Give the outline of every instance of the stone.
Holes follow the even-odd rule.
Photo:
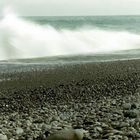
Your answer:
[[[104,139],[108,139],[110,137],[114,135],[114,133],[108,133],[104,135],[103,136]]]
[[[123,136],[123,140],[129,140],[127,136]]]
[[[123,109],[127,110],[131,109],[131,104],[130,103],[126,103],[124,104],[123,105]]]
[[[110,136],[109,139],[109,140],[116,139],[117,140],[122,139],[122,136],[120,135],[112,135],[114,136]]]
[[[23,133],[24,132],[22,128],[18,127],[16,129],[16,134],[19,135]]]
[[[51,129],[51,125],[43,124],[42,126],[42,130],[45,130],[46,131]]]
[[[110,126],[106,125],[108,124],[102,123],[101,127],[102,125],[102,128],[108,128]]]
[[[116,100],[112,100],[112,105],[116,105]]]
[[[91,121],[86,121],[85,120],[84,125],[92,125],[94,123]]]
[[[45,140],[82,140],[84,136],[84,132],[86,132],[82,129],[74,129],[76,130],[72,129],[66,129],[68,130],[63,130],[59,131],[55,134],[52,135],[46,138],[48,139]]]
[[[138,104],[136,103],[132,103],[131,108],[132,109],[136,109],[138,106]]]
[[[102,131],[104,130],[100,127],[95,127],[96,130],[100,133],[104,132]]]
[[[139,111],[135,109],[133,110],[125,111],[124,113],[124,117],[135,118],[137,118],[139,114]]]
[[[118,129],[121,128],[125,127],[129,127],[131,125],[129,123],[125,122],[120,122],[117,126]]]
[[[31,126],[32,124],[30,120],[27,120],[26,123],[27,126]]]
[[[7,136],[3,134],[0,134],[0,140],[8,140]]]

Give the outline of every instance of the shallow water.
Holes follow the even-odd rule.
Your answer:
[[[137,50],[135,50],[135,53],[124,52],[111,54],[86,55],[67,56],[51,57],[46,57],[30,59],[14,59],[10,60],[0,61],[0,73],[22,72],[33,71],[39,70],[40,71],[46,69],[52,69],[56,68],[60,66],[67,65],[90,63],[102,62],[115,61],[119,61],[136,59],[140,59],[139,51]]]

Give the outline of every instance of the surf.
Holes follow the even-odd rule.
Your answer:
[[[133,33],[125,31],[117,31],[101,29],[100,28],[84,26],[79,28],[73,29],[68,29],[64,28],[58,29],[48,24],[44,26],[17,16],[15,13],[9,12],[4,15],[4,16],[0,21],[0,60],[29,58],[46,57],[61,56],[85,54],[97,54],[112,53],[120,51],[138,49],[140,49],[140,35]]]

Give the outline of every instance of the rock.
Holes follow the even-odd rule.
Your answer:
[[[26,123],[27,126],[31,126],[32,124],[30,120],[27,120]]]
[[[116,100],[112,100],[112,105],[116,105]]]
[[[49,131],[45,131],[44,135],[45,135],[47,138],[50,133]]]
[[[62,130],[62,127],[54,126],[52,127],[51,128],[51,129],[56,130]]]
[[[118,130],[113,129],[112,131],[111,129],[111,133],[116,134],[123,135],[123,132]]]
[[[139,122],[140,124],[140,118],[136,118],[135,121],[135,122]]]
[[[46,136],[42,134],[35,139],[37,140],[46,140]]]
[[[55,121],[60,121],[60,118],[57,116],[53,116],[51,120],[52,122]]]
[[[122,122],[118,123],[115,127],[115,128],[120,129],[124,127],[129,127],[131,125],[129,123],[125,122]]]
[[[92,139],[87,137],[83,137],[83,140],[92,140]]]
[[[86,121],[82,124],[87,125],[92,125],[94,123],[91,121]]]
[[[133,110],[125,111],[124,113],[124,117],[135,118],[137,118],[139,114],[139,111],[135,109]]]
[[[84,133],[85,131],[81,129],[74,129],[76,130],[72,129],[67,129],[69,130],[63,130],[59,131],[55,134],[52,135],[46,138],[48,139],[45,140],[82,140],[84,135]]]
[[[103,139],[108,139],[110,137],[114,135],[114,133],[108,133],[104,135],[103,134]]]
[[[55,121],[51,122],[51,127],[57,127],[59,123],[58,121]]]
[[[95,130],[99,132],[100,133],[104,132],[102,131],[104,130],[100,127],[95,127]]]
[[[34,140],[34,138],[30,138],[32,137],[28,138],[26,139],[28,140]]]
[[[19,135],[23,133],[24,132],[22,128],[18,127],[16,129],[16,134]]]
[[[109,139],[110,140],[114,139],[119,140],[117,139],[122,139],[122,136],[120,135],[112,135],[114,136],[110,136]]]
[[[133,103],[131,106],[131,109],[135,109],[139,106],[138,105],[137,103]]]
[[[128,136],[126,137],[132,137],[133,139],[135,134],[133,132],[129,131],[130,132],[126,132],[124,135]]]
[[[43,124],[42,126],[42,130],[45,130],[46,131],[51,129],[51,125]]]
[[[0,140],[8,140],[7,136],[2,134],[0,134]]]
[[[34,120],[33,123],[43,123],[43,119],[39,118],[38,118]]]
[[[129,103],[125,103],[124,105],[123,103],[123,108],[124,110],[128,110],[131,109],[131,104]]]
[[[127,136],[123,136],[123,140],[129,140]]]
[[[102,129],[103,127],[104,129],[109,127],[106,123],[102,123],[101,127],[102,125]]]

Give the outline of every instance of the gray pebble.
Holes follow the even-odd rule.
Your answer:
[[[83,133],[84,131],[79,129],[75,130],[70,129],[68,130],[57,131],[59,132],[48,137],[47,138],[46,140],[82,140],[84,135]]]
[[[16,129],[16,134],[19,135],[23,133],[24,131],[22,128],[18,127]]]
[[[123,103],[123,108],[124,110],[128,110],[131,109],[131,104],[129,103],[125,103],[124,105]]]

